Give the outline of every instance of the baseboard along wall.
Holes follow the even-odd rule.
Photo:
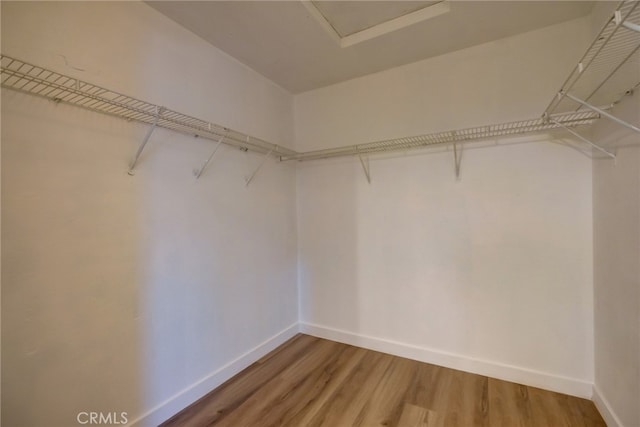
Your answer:
[[[243,370],[296,335],[299,331],[299,323],[294,323],[243,354],[184,389],[165,401],[130,422],[126,426],[135,427],[155,427],[199,399]]]
[[[310,323],[300,322],[289,326],[250,350],[186,388],[129,423],[128,426],[135,427],[156,426],[196,401],[244,369],[300,332],[322,338],[419,361],[517,383],[593,400],[609,427],[622,427],[607,401],[593,384],[589,382],[496,362],[484,360],[386,339],[364,335]]]
[[[381,338],[363,335],[310,323],[300,323],[300,332],[319,337],[415,360],[472,373],[562,393],[588,399],[592,399],[593,384],[582,380],[555,375],[543,372],[497,362],[473,358],[466,356]]]
[[[618,417],[608,401],[604,396],[602,392],[595,383],[593,386],[593,396],[592,400],[606,423],[608,427],[625,427]]]

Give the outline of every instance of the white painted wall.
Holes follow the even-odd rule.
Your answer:
[[[589,21],[586,17],[576,20],[488,43],[370,75],[295,96],[295,140],[299,151],[356,144],[386,139],[539,117],[590,42]]]
[[[591,160],[572,149],[548,142],[548,136],[533,143],[464,151],[461,182],[455,182],[452,152],[371,159],[372,184],[368,185],[357,159],[339,159],[301,164],[298,171],[298,217],[300,305],[304,331],[441,364],[578,395],[590,397],[593,378],[592,219]],[[295,96],[296,145],[301,150],[348,144],[539,116],[589,40],[589,21],[584,19],[505,39]]]
[[[127,412],[129,421],[157,408],[141,424],[156,425],[293,333],[289,327],[297,322],[295,180],[295,165],[268,162],[247,189],[243,182],[262,157],[225,147],[198,182],[190,174],[214,148],[212,143],[158,129],[142,157],[135,178],[126,175],[127,163],[146,131],[146,127],[5,90],[2,94],[2,279],[3,285],[2,424],[6,426],[75,425],[78,411]],[[119,2],[20,3],[2,2],[2,52],[284,145],[292,145],[292,98],[288,93],[175,24],[143,3]]]
[[[2,137],[3,390],[3,426],[73,424],[78,411],[127,411],[130,420],[152,411],[142,424],[160,422],[291,334],[296,319],[296,258],[299,254],[300,318],[309,332],[459,368],[585,396],[593,383],[592,198],[616,197],[597,187],[633,174],[633,164],[605,174],[595,166],[596,181],[592,190],[590,160],[544,137],[537,142],[465,150],[461,182],[455,182],[451,152],[372,158],[373,184],[367,184],[356,158],[302,164],[298,169],[296,218],[296,167],[270,162],[247,190],[243,181],[260,159],[227,147],[198,183],[189,172],[209,154],[212,144],[157,130],[134,178],[125,175],[127,161],[146,131],[144,127],[3,90]],[[285,145],[307,150],[538,116],[589,40],[588,17],[295,96],[295,119],[290,94],[140,3],[2,3],[2,52]],[[618,306],[596,298],[596,383],[622,419],[630,410],[612,388],[620,374],[605,344],[620,329],[605,322]],[[596,246],[596,276],[612,257],[599,259]],[[611,211],[596,200],[595,216]],[[638,194],[631,184],[619,191]],[[296,255],[296,220],[300,251]]]
[[[640,425],[640,301],[640,135],[604,119],[593,128],[593,139],[612,149],[617,146],[617,162],[605,161],[594,161],[593,166],[594,265],[595,351],[595,382],[594,399],[609,426],[622,426],[631,427]],[[637,93],[632,97],[625,98],[612,111],[615,115],[640,126],[640,97]]]

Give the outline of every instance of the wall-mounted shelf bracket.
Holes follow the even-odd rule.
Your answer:
[[[571,134],[577,138],[591,146],[595,149],[601,152],[610,157],[615,161],[616,159],[616,155],[596,144],[591,141],[577,132],[557,121],[553,119],[549,119],[549,121],[564,129]]]
[[[370,184],[371,182],[370,174],[369,161],[368,156],[366,162],[363,158],[361,153],[357,153],[361,164],[368,183]]]
[[[221,145],[225,137],[225,135],[221,135],[213,151],[207,159],[203,164],[200,169],[194,169],[194,174],[197,180],[200,177],[217,152]]]
[[[636,87],[638,83],[637,60],[640,47],[638,35],[640,28],[640,0],[622,0],[617,2],[615,10],[603,21],[603,25],[574,68],[569,74],[562,85],[545,110],[546,114],[550,115],[556,112],[578,111],[588,106],[581,104],[576,108],[573,101],[569,95],[576,97],[583,101],[594,105],[605,106],[613,105],[619,101],[625,89]],[[603,113],[602,116],[611,118]]]
[[[454,143],[453,146],[454,159],[455,169],[456,179],[460,181],[460,176],[461,164],[463,149],[463,145],[461,144],[459,150],[458,148],[458,144]]]
[[[163,107],[156,106],[155,111],[155,115],[154,120],[143,140],[139,146],[133,159],[129,167],[128,174],[132,176],[135,174],[134,170],[137,163],[141,154],[150,138],[157,125],[161,115],[162,115]]]
[[[614,14],[614,17],[616,25],[621,25],[626,28],[633,31],[640,32],[640,25],[633,23],[625,21],[623,21],[622,14],[621,10],[616,10]]]
[[[629,123],[615,116],[600,108],[594,106],[568,93],[559,92],[559,96],[565,96],[570,99],[579,104],[598,113],[603,116],[606,117],[615,122],[636,132],[640,133],[640,128]]]
[[[248,186],[255,176],[265,163],[271,154],[277,147],[276,145],[275,147],[265,154],[261,162],[248,179],[246,179],[245,186]]]

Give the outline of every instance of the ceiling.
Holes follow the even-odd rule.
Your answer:
[[[341,1],[311,0],[311,5],[316,8],[329,23],[340,37],[345,37],[391,20],[412,13],[443,1]]]
[[[593,5],[591,1],[315,1],[148,1],[149,5],[176,22],[278,84],[292,93],[299,93],[435,56],[583,16],[589,13]]]

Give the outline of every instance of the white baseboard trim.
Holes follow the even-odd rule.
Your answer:
[[[555,375],[534,370],[487,360],[483,360],[461,355],[395,341],[350,332],[308,323],[300,322],[300,332],[318,337],[419,361],[499,379],[584,398],[591,399],[593,390],[593,384],[587,381]]]
[[[610,404],[596,384],[594,384],[593,389],[593,397],[592,399],[596,407],[600,413],[608,427],[624,427],[622,423],[613,410]]]
[[[271,337],[255,347],[189,386],[126,425],[132,427],[155,427],[220,385],[294,336],[299,332],[298,323],[295,323]]]

